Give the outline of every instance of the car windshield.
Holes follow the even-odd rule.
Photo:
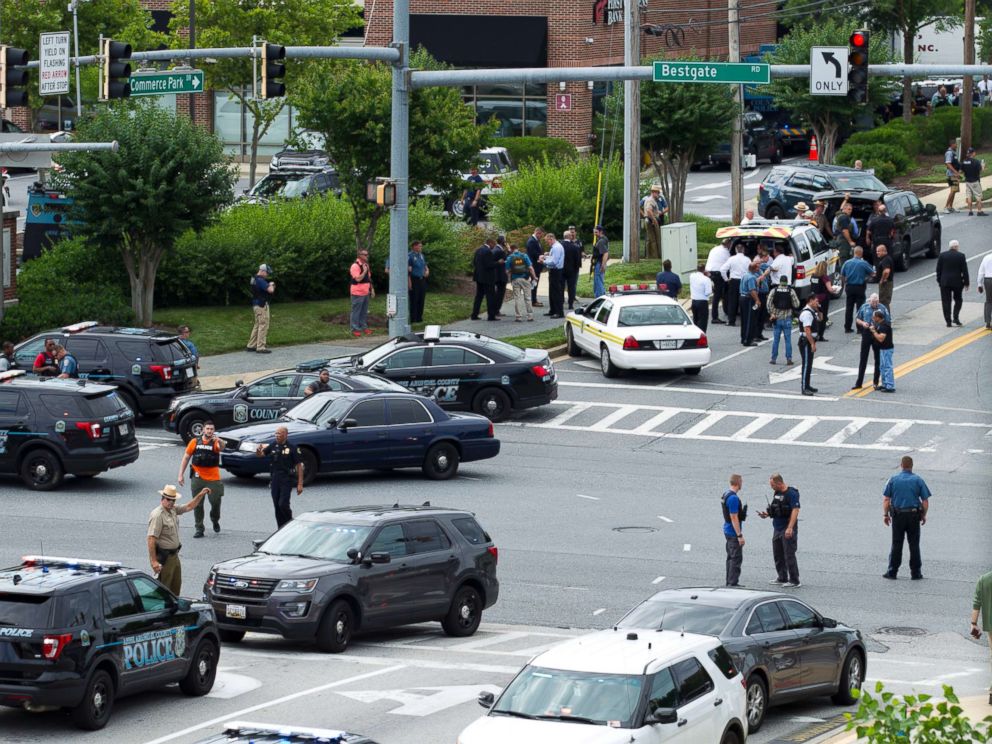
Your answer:
[[[682,325],[689,322],[688,316],[680,306],[674,305],[642,305],[638,306],[621,307],[618,319],[618,326],[625,327],[665,325]]]
[[[370,527],[329,523],[297,519],[290,522],[267,540],[259,549],[263,552],[275,555],[297,555],[341,562],[350,562],[347,553],[350,548],[360,549],[370,532]]]
[[[407,388],[391,380],[374,375],[368,374],[356,374],[349,377],[348,379],[364,386],[370,389],[395,392],[409,392]]]
[[[734,613],[735,609],[703,604],[672,601],[647,600],[633,609],[620,621],[619,626],[626,627],[667,629],[707,635],[719,636],[726,627]]]
[[[251,196],[270,198],[275,197],[294,198],[300,196],[308,190],[311,179],[310,175],[300,174],[269,174],[258,183],[251,191]]]
[[[587,723],[626,728],[633,728],[633,719],[639,706],[644,678],[640,675],[612,674],[561,670],[527,666],[508,686],[492,710],[491,715],[507,715],[547,720],[577,720]]]
[[[351,400],[345,396],[316,395],[307,398],[287,412],[285,418],[317,424],[323,424],[332,419],[340,420],[350,406]]]
[[[865,172],[855,173],[834,173],[829,175],[830,180],[836,190],[841,191],[854,189],[871,190],[887,190],[886,185],[873,175]]]

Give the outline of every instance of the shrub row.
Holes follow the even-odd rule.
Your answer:
[[[493,145],[506,147],[514,163],[518,168],[526,164],[543,162],[545,158],[553,163],[559,163],[575,159],[577,155],[577,150],[572,144],[565,140],[551,137],[510,137],[500,138],[494,141]]]

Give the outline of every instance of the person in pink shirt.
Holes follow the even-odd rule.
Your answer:
[[[371,268],[368,262],[368,250],[360,249],[350,269],[351,318],[350,322],[352,335],[358,337],[373,334],[372,330],[368,326],[368,310],[370,298],[374,298],[375,294],[371,277]]]

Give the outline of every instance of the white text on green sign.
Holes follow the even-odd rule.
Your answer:
[[[768,84],[770,80],[770,65],[763,63],[729,63],[707,62],[655,61],[653,65],[653,82],[740,84]]]
[[[146,96],[176,94],[195,93],[203,91],[204,76],[202,70],[190,70],[192,71],[152,73],[137,73],[130,76],[131,96]]]

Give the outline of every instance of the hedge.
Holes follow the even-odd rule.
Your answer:
[[[909,156],[915,156],[919,153],[920,142],[918,137],[911,125],[907,126],[899,119],[871,130],[856,132],[848,138],[844,146],[853,145],[886,145],[899,148]],[[895,121],[899,121],[899,125],[895,125]]]
[[[849,141],[835,154],[835,162],[841,165],[852,166],[856,160],[862,160],[864,167],[875,169],[875,175],[884,182],[896,175],[907,172],[914,164],[913,158],[902,148],[884,144],[853,144]]]
[[[577,155],[577,150],[572,144],[565,140],[551,137],[506,137],[495,140],[494,145],[506,147],[510,153],[511,159],[518,168],[526,164],[543,162],[545,157],[552,163],[556,164],[575,159]]]

